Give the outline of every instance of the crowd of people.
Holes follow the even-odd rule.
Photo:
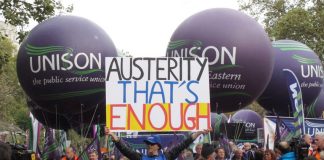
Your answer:
[[[256,160],[297,160],[301,159],[314,160],[324,160],[324,132],[320,132],[322,133],[317,133],[314,139],[308,134],[303,135],[302,139],[298,140],[298,143],[294,143],[285,141],[282,141],[275,145],[274,149],[269,149],[266,147],[259,147],[247,142],[241,147],[239,147],[232,142],[228,142],[229,149],[227,149],[223,146],[215,146],[208,143],[202,144],[197,144],[195,148],[195,154],[185,153],[185,150],[182,159],[195,160]]]
[[[104,156],[103,159],[116,160],[169,160],[173,159],[184,160],[298,160],[302,159],[311,160],[324,160],[324,132],[320,132],[315,135],[314,139],[308,134],[303,135],[303,137],[295,142],[290,142],[284,141],[278,142],[272,150],[266,147],[258,147],[257,145],[246,142],[241,146],[237,145],[233,142],[229,141],[225,147],[223,144],[197,143],[192,150],[189,146],[201,135],[209,133],[210,130],[199,131],[192,134],[180,143],[168,150],[167,151],[163,150],[160,135],[153,135],[146,138],[143,142],[146,146],[147,151],[146,154],[137,152],[132,148],[127,145],[123,139],[117,136],[107,128],[105,131],[106,136],[110,136],[116,147],[122,155],[118,157],[114,155]],[[10,146],[7,143],[0,142],[0,150],[1,160],[12,160],[11,152],[12,153]],[[65,153],[61,158],[61,160],[79,160],[74,147],[68,147],[65,149]],[[99,156],[98,151],[94,150],[88,153],[89,160],[98,160]]]
[[[268,147],[259,147],[247,142],[241,147],[232,142],[228,142],[227,147],[230,149],[225,149],[225,146],[210,144],[211,143],[197,144],[194,148],[195,153],[188,147],[199,135],[208,133],[208,130],[200,131],[192,134],[186,139],[168,151],[162,151],[161,141],[158,135],[154,135],[147,138],[144,142],[147,147],[147,154],[138,153],[124,143],[122,139],[118,137],[108,129],[106,129],[106,134],[112,137],[112,139],[119,151],[126,157],[131,160],[162,160],[177,159],[175,158],[186,160],[298,160],[302,159],[311,160],[324,160],[324,132],[317,133],[313,140],[310,135],[306,134],[295,142],[282,141],[277,143],[273,149],[269,149]]]

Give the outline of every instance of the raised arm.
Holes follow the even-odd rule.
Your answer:
[[[114,142],[115,145],[122,154],[128,158],[134,160],[141,160],[142,155],[139,153],[135,151],[125,144],[115,133],[110,131],[110,129],[106,127],[105,130],[105,134],[111,137],[113,142]]]
[[[168,152],[165,153],[165,155],[167,158],[168,159],[176,159],[182,151],[186,148],[188,148],[193,141],[202,134],[206,134],[210,132],[212,130],[207,129],[206,130],[200,131],[198,131],[190,135],[190,137],[189,137],[179,144],[174,147]]]

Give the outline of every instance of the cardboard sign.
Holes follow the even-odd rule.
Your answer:
[[[208,69],[208,60],[204,58],[172,58],[168,57],[158,58],[134,58],[108,57],[105,62],[106,68],[106,125],[113,131],[124,131],[128,130],[137,131],[192,131],[210,128],[209,84]]]

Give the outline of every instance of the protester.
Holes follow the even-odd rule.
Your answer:
[[[216,156],[216,160],[227,160],[225,156],[226,155],[225,150],[226,149],[220,147],[215,150]]]
[[[251,149],[251,144],[249,142],[245,142],[243,145],[243,149],[242,147],[243,152],[247,151]]]
[[[232,160],[243,160],[243,151],[242,150],[238,148],[239,149],[234,150],[234,157],[233,155]]]
[[[92,151],[90,151],[89,155],[89,159],[92,160],[98,160],[98,152],[94,150]]]
[[[324,132],[318,132],[315,137],[315,142],[316,144],[320,150],[324,150]]]
[[[184,160],[194,160],[194,159],[193,155],[192,150],[188,149],[184,149],[181,155],[181,158]]]
[[[311,146],[308,152],[308,156],[312,156],[316,158],[318,160],[320,159],[320,155],[318,147],[316,143],[315,144],[315,140],[313,140],[311,144]]]
[[[212,145],[208,143],[204,143],[202,147],[201,156],[206,160],[215,160],[216,156],[215,150],[213,146],[214,145]]]
[[[62,156],[64,157],[60,160],[78,160],[78,157],[77,157],[75,149],[72,147],[67,147],[65,150],[65,156]]]
[[[276,160],[277,158],[275,152],[271,150],[268,149],[264,151],[264,153],[263,160]]]
[[[254,156],[255,160],[263,160],[264,158],[264,151],[261,149],[257,149],[256,151],[255,149]]]
[[[200,143],[198,143],[195,147],[196,154],[195,152],[194,155],[194,159],[198,159],[201,155],[202,146],[204,146]]]
[[[279,160],[296,160],[295,153],[291,151],[291,148],[288,142],[284,141],[282,141],[281,143],[280,141],[278,148],[281,153],[281,158],[280,156]]]
[[[302,138],[303,138],[303,140],[306,144],[311,145],[312,141],[312,139],[311,135],[307,134],[304,134]]]
[[[251,144],[248,142],[244,143],[243,151],[244,149],[243,156],[244,158],[242,159],[249,160],[254,160],[254,153],[251,149]]]
[[[230,151],[229,155],[231,156],[229,156],[231,160],[234,156],[234,151],[238,149],[238,148],[235,144],[234,142],[230,141],[229,140],[228,146],[229,144]]]
[[[135,151],[128,147],[123,140],[118,137],[112,132],[107,128],[105,128],[105,134],[111,136],[114,143],[116,147],[121,153],[130,159],[135,160],[146,160],[153,159],[162,160],[166,159],[168,160],[177,158],[181,152],[183,150],[189,146],[196,138],[202,134],[205,134],[210,132],[210,130],[198,131],[192,134],[185,140],[170,150],[162,153],[159,151],[162,149],[160,137],[159,135],[154,135],[149,137],[145,140],[144,141],[147,146],[147,154],[142,154]]]
[[[0,143],[0,159],[3,160],[11,160],[11,152],[12,154],[10,146],[8,144],[1,142]]]

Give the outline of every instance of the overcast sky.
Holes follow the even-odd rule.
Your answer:
[[[110,37],[118,49],[127,52],[136,57],[157,57],[164,56],[166,51],[167,45],[171,36],[179,24],[187,18],[200,11],[211,8],[227,8],[238,9],[237,0],[73,0],[74,8],[73,15],[77,15],[88,19],[96,23],[104,29]]]

